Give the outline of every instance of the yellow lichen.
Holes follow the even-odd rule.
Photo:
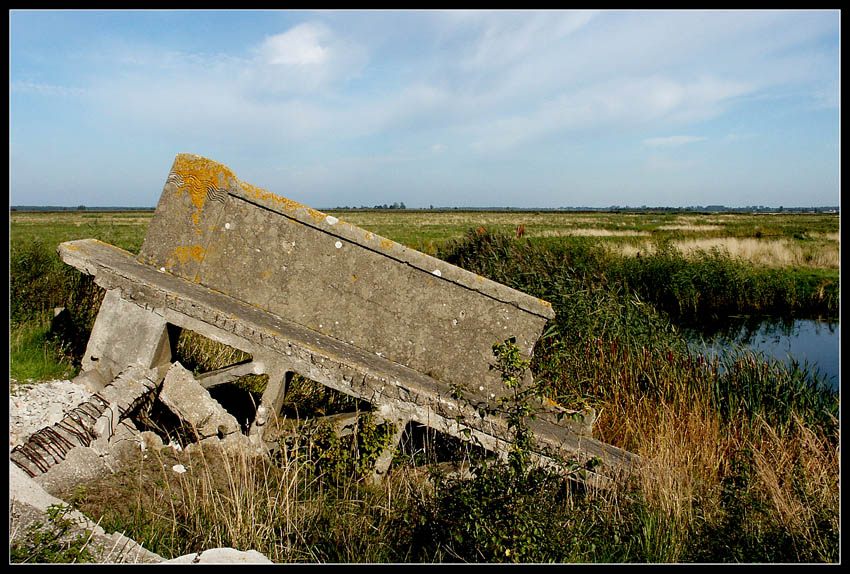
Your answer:
[[[275,207],[283,210],[288,213],[293,213],[299,208],[310,211],[310,208],[294,201],[245,182],[239,180],[239,185],[246,194],[253,199],[259,200],[265,203],[270,203]],[[325,216],[321,214],[322,218]]]
[[[193,204],[199,209],[203,208],[209,188],[218,189],[226,188],[228,179],[235,177],[232,171],[224,165],[200,156],[195,156],[187,154],[179,154],[175,160],[172,172],[179,175],[183,182],[178,188],[178,192],[187,191]]]
[[[173,260],[174,256],[181,263],[187,263],[190,259],[198,262],[202,262],[205,251],[201,245],[191,245],[189,246],[177,246],[172,252],[169,261]]]

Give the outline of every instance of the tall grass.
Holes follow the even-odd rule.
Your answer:
[[[618,503],[632,525],[639,523],[647,538],[638,541],[630,558],[653,556],[672,561],[834,561],[837,557],[838,516],[838,394],[805,365],[779,363],[739,349],[712,359],[688,351],[665,316],[646,300],[679,300],[675,297],[650,297],[651,292],[688,294],[687,286],[707,281],[690,303],[696,317],[705,301],[733,299],[737,266],[716,253],[695,265],[671,250],[646,263],[634,263],[638,276],[613,288],[609,280],[623,270],[594,247],[573,241],[551,260],[551,254],[535,254],[530,244],[478,235],[456,244],[448,257],[481,273],[552,301],[558,313],[557,337],[544,337],[535,351],[534,376],[546,380],[554,397],[564,404],[589,403],[600,413],[593,435],[641,455],[636,503]],[[554,267],[557,260],[571,271],[559,276]],[[687,316],[677,302],[670,315]],[[796,461],[789,466],[774,465],[779,460]],[[811,504],[809,512],[791,512]],[[541,270],[532,280],[526,271]],[[667,330],[651,328],[667,323]],[[677,282],[676,272],[687,278]]]
[[[840,263],[840,248],[836,234],[816,236],[821,240],[807,241],[788,238],[779,238],[771,239],[756,237],[696,237],[681,239],[671,239],[670,243],[686,257],[698,257],[703,252],[719,251],[732,258],[748,264],[773,267],[797,267],[838,270]],[[640,242],[621,243],[611,247],[615,252],[621,255],[633,257],[639,255],[653,254],[656,250],[656,242],[647,240]],[[711,231],[710,226],[680,228],[690,232],[699,231]],[[668,226],[666,230],[681,229],[677,226]]]
[[[305,441],[282,451],[273,458],[259,457],[249,452],[225,452],[212,445],[198,446],[178,452],[168,447],[141,451],[116,474],[110,477],[97,489],[89,489],[81,499],[81,508],[88,514],[101,518],[101,525],[108,530],[124,531],[147,548],[169,558],[217,547],[258,550],[275,562],[396,562],[405,560],[407,550],[398,540],[394,505],[403,504],[418,492],[401,473],[381,485],[367,486],[354,475],[347,481],[328,481],[323,470],[315,465],[317,447]],[[174,467],[181,464],[186,472],[175,472]]]
[[[672,243],[658,245],[654,253],[638,258],[617,258],[608,269],[609,276],[653,303],[675,320],[683,324],[715,321],[729,315],[754,314],[779,314],[785,316],[814,316],[835,317],[838,313],[838,281],[815,272],[751,266],[732,258],[719,249],[698,252],[686,258]]]
[[[41,312],[37,318],[10,328],[9,354],[10,364],[10,377],[20,382],[28,380],[39,381],[58,379],[66,379],[76,374],[75,358],[68,343],[50,335],[50,318],[53,313]]]

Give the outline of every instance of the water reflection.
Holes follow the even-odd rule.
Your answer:
[[[722,325],[708,325],[700,329],[683,329],[683,333],[695,350],[710,356],[739,345],[760,352],[789,364],[792,359],[801,364],[808,362],[809,366],[818,370],[835,389],[839,388],[840,322],[774,317],[741,316],[731,317]]]

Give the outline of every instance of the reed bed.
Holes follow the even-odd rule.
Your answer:
[[[692,257],[708,252],[719,251],[733,258],[757,265],[776,267],[801,267],[827,269],[840,269],[840,246],[836,240],[819,241],[815,243],[804,243],[788,239],[768,239],[725,237],[717,238],[702,238],[674,240],[670,243],[686,257]],[[651,242],[646,242],[642,245],[622,244],[611,247],[621,255],[630,256],[652,254],[657,252],[657,245]]]
[[[573,229],[546,229],[529,233],[529,237],[557,237],[570,236],[593,237],[648,237],[652,234],[648,231],[626,230],[616,230],[592,228],[575,228]]]

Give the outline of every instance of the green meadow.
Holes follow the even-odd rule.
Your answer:
[[[269,459],[153,452],[106,479],[81,485],[65,497],[109,531],[119,530],[167,558],[221,545],[258,550],[276,562],[556,562],[560,563],[839,562],[839,529],[839,395],[805,365],[786,365],[740,349],[709,359],[691,351],[680,334],[683,327],[740,315],[770,314],[804,318],[838,318],[840,222],[835,214],[778,214],[474,211],[339,210],[331,213],[343,220],[551,302],[558,316],[547,326],[530,363],[536,391],[569,408],[593,407],[598,414],[593,437],[639,454],[642,465],[632,477],[602,491],[525,464],[523,435],[518,432],[516,455],[508,461],[491,460],[472,447],[422,429],[409,429],[386,480],[378,486],[365,481],[369,466],[391,432],[369,418],[368,406],[299,378],[286,396],[286,410],[303,418],[360,408],[364,411],[359,433],[341,439],[317,426]],[[137,253],[152,212],[10,212],[10,376],[19,381],[74,376],[102,294],[92,282],[59,261],[55,248],[61,241],[94,237]],[[178,346],[178,359],[198,373],[242,359],[238,352],[184,332]],[[61,336],[49,332],[53,306],[69,308],[73,326]],[[465,461],[475,471],[469,479],[441,475],[435,461]],[[262,376],[235,385],[254,395],[263,389]],[[162,472],[179,460],[190,471],[179,475]]]

